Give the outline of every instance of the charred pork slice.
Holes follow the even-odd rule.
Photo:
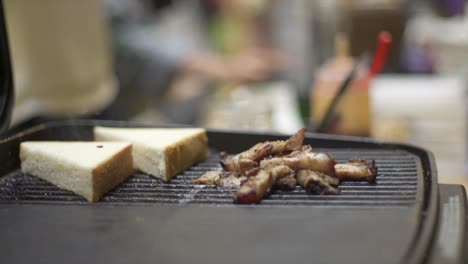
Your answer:
[[[265,170],[266,171],[272,176],[274,182],[288,175],[290,175],[294,173],[294,171],[290,168],[287,166],[283,165],[279,165]]]
[[[220,162],[223,168],[227,171],[233,171],[242,174],[255,167],[258,166],[257,162],[263,159],[268,156],[273,155],[281,155],[288,154],[294,151],[300,150],[302,147],[304,139],[305,129],[300,129],[295,135],[291,136],[288,140],[282,141],[283,140],[275,141],[269,141],[258,143],[249,149],[236,155],[229,160],[228,154],[224,152],[220,154]]]
[[[299,170],[296,175],[298,183],[307,191],[312,193],[323,194],[338,194],[339,190],[337,187],[339,183],[338,179],[319,172],[308,170]]]
[[[277,180],[274,186],[276,187],[274,188],[284,191],[290,191],[294,190],[297,182],[294,174],[293,173],[288,175],[287,175]]]
[[[280,165],[271,168],[267,170],[271,175],[273,178],[274,185],[276,189],[287,190],[292,190],[294,189],[296,184],[295,173],[291,168],[285,165]]]
[[[228,188],[240,188],[240,186],[246,182],[248,178],[245,176],[240,176],[233,173],[229,173],[227,176],[223,177],[220,178],[219,183],[220,186]]]
[[[219,182],[223,172],[219,171],[209,171],[205,173],[200,177],[196,179],[192,180],[192,184],[208,184],[215,185],[219,184]]]
[[[236,194],[236,199],[238,203],[247,204],[255,203],[259,203],[263,197],[267,195],[271,189],[273,182],[273,177],[268,172],[264,170],[260,170],[257,175],[249,178],[241,187]]]
[[[255,168],[258,167],[258,162],[253,159],[249,158],[245,158],[239,154],[229,159],[227,153],[223,152],[221,153],[220,154],[220,161],[221,165],[225,171],[234,172],[240,174],[246,174],[246,172],[250,171]],[[270,147],[271,149],[271,146],[266,146],[266,145],[263,147]],[[264,149],[260,151],[265,151],[265,149]]]
[[[335,166],[336,176],[342,181],[362,181],[375,182],[377,171],[374,160],[350,160],[346,163],[342,164],[336,164]]]
[[[296,155],[291,155],[283,157],[274,157],[269,159],[265,159],[260,162],[260,168],[268,168],[280,165],[284,165],[289,167],[293,170],[309,170],[321,172],[331,176],[335,176],[335,160],[329,155],[325,153],[301,152],[303,153],[298,152],[294,154]]]
[[[232,188],[239,188],[247,179],[247,177],[238,175],[234,173],[230,172],[213,171],[209,171],[205,173],[200,177],[192,181],[192,184],[197,184],[218,185],[223,187]]]
[[[236,194],[236,200],[240,203],[259,203],[263,197],[267,195],[271,190],[274,184],[279,180],[289,175],[293,175],[295,172],[288,167],[283,165],[280,165],[266,169],[260,170],[258,172],[255,176],[249,177],[247,181],[243,184]]]
[[[275,156],[276,155],[283,155],[291,153],[291,152],[301,150],[302,146],[303,146],[304,138],[306,130],[305,128],[301,129],[287,140],[283,141],[281,140],[269,142],[272,144],[272,148],[270,154],[271,155]]]

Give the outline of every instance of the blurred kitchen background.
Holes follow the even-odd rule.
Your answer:
[[[361,136],[414,144],[435,152],[441,182],[468,183],[467,105],[468,67],[468,3],[464,0],[192,0],[181,0],[3,0],[15,81],[15,105],[10,133],[44,121],[71,118],[87,118],[125,120],[155,124],[169,123],[186,124],[220,129],[268,131],[291,134],[305,125],[310,130],[342,135]],[[337,102],[327,123],[322,123],[333,99]],[[337,98],[336,95],[352,71],[351,81]],[[373,61],[377,55],[377,67]],[[390,52],[385,56],[386,46]]]

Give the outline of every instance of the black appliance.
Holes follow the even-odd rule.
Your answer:
[[[92,140],[92,126],[99,125],[132,127],[141,125],[111,121],[73,120],[69,121],[42,124],[0,139],[0,263],[467,263],[466,218],[466,195],[463,186],[438,184],[435,160],[430,152],[414,146],[373,141],[368,139],[307,134],[305,141],[319,151],[327,151],[340,161],[352,158],[375,159],[379,170],[376,183],[348,182],[343,184],[339,195],[309,195],[299,188],[291,192],[276,192],[257,205],[233,205],[233,190],[207,186],[193,186],[190,181],[207,170],[218,169],[217,154],[220,150],[236,153],[260,141],[286,139],[284,135],[209,130],[208,134],[211,150],[210,158],[182,173],[169,183],[164,183],[147,175],[136,173],[105,196],[100,202],[92,204],[67,191],[62,190],[40,179],[20,173],[19,144],[27,140]],[[3,13],[0,9],[0,110],[0,130],[7,129],[12,108],[13,88]]]
[[[0,141],[0,225],[1,263],[83,263],[87,262],[132,263],[304,263],[466,263],[466,195],[462,186],[437,184],[437,171],[432,153],[413,146],[378,142],[367,139],[310,134],[306,134],[306,143],[312,145],[316,150],[330,152],[339,162],[352,158],[375,159],[379,171],[375,185],[364,182],[347,182],[342,184],[340,195],[311,195],[299,188],[292,192],[275,192],[257,205],[238,205],[233,203],[233,190],[207,186],[193,186],[190,181],[208,170],[219,169],[217,154],[221,149],[235,154],[259,141],[285,139],[284,135],[214,131],[208,131],[211,153],[209,159],[183,172],[168,184],[144,174],[137,173],[106,195],[100,202],[92,204],[71,193],[39,179],[19,172],[19,143],[28,140],[92,140],[92,128],[96,125],[133,127],[142,125],[111,121],[73,120],[39,125]]]

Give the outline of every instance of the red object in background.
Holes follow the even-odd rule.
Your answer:
[[[390,33],[385,31],[379,33],[378,38],[378,42],[376,52],[371,66],[368,73],[368,78],[371,79],[377,74],[380,73],[387,59],[387,57],[392,41],[392,37]]]

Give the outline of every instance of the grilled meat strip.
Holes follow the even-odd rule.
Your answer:
[[[209,171],[205,173],[200,177],[196,179],[192,180],[192,184],[200,184],[215,185],[219,185],[223,187],[232,188],[239,188],[247,179],[247,177],[238,175],[234,173],[230,172],[214,171]]]
[[[297,133],[292,136],[287,140],[283,141],[280,140],[271,142],[272,146],[273,146],[270,155],[284,155],[290,153],[294,151],[301,150],[302,146],[303,146],[304,138],[306,130],[305,128],[301,128]]]
[[[301,152],[296,152],[284,157],[274,157],[269,159],[265,159],[260,162],[260,168],[268,168],[280,165],[285,165],[296,171],[299,170],[311,170],[321,172],[331,176],[335,176],[335,160],[329,155],[325,153]]]
[[[307,129],[303,128],[294,135],[287,140],[283,141],[268,141],[261,143],[255,145],[246,151],[240,153],[236,155],[230,159],[228,159],[227,153],[224,152],[220,154],[220,162],[223,168],[227,171],[234,171],[244,175],[248,171],[258,166],[257,162],[266,157],[272,155],[282,155],[290,153],[297,150],[301,150],[304,139],[304,135],[306,130]]]
[[[268,170],[273,178],[274,186],[275,188],[283,190],[293,190],[295,187],[296,183],[295,174],[293,170],[289,167],[284,165],[279,165]]]
[[[342,181],[350,180],[351,181],[359,181],[366,180],[369,182],[374,182],[376,178],[377,172],[377,168],[374,160],[350,160],[346,163],[342,164],[336,164],[335,166],[336,176]]]
[[[221,177],[219,181],[219,185],[223,187],[230,188],[238,188],[247,181],[247,177],[245,176],[240,176],[233,173],[229,173],[226,177]]]
[[[259,159],[257,156],[253,156],[247,155],[251,157],[249,158],[243,158],[242,153],[233,157],[228,161],[227,153],[221,151],[220,156],[220,163],[224,170],[234,172],[241,174],[245,174],[252,169],[258,167],[258,163],[252,158]],[[268,153],[271,149],[271,145],[262,145],[257,148],[255,152],[259,155],[263,155],[263,153]],[[255,148],[258,144],[254,146]]]
[[[222,176],[223,172],[219,171],[209,171],[205,173],[200,177],[196,179],[192,180],[192,184],[208,184],[215,185],[219,184],[219,182]]]
[[[245,204],[255,203],[259,203],[263,197],[267,195],[271,190],[276,181],[288,175],[293,175],[294,171],[293,171],[288,167],[283,165],[279,166],[268,168],[270,169],[259,170],[255,176],[249,177],[247,181],[243,184],[236,194],[236,198],[237,202]]]
[[[285,191],[291,191],[295,189],[296,183],[297,182],[295,177],[294,173],[291,173],[277,180],[274,186],[277,189]]]
[[[236,199],[238,203],[246,204],[255,203],[259,203],[263,197],[267,195],[270,190],[273,183],[273,179],[270,174],[264,170],[260,170],[257,175],[249,178],[241,187],[236,194]]]
[[[312,147],[309,145],[304,145],[298,150],[296,150],[292,152],[288,155],[286,156],[292,157],[300,155],[306,153],[312,153]]]
[[[298,183],[307,191],[312,193],[325,194],[338,194],[339,190],[337,187],[339,183],[338,179],[319,172],[308,170],[299,170],[296,175]]]

